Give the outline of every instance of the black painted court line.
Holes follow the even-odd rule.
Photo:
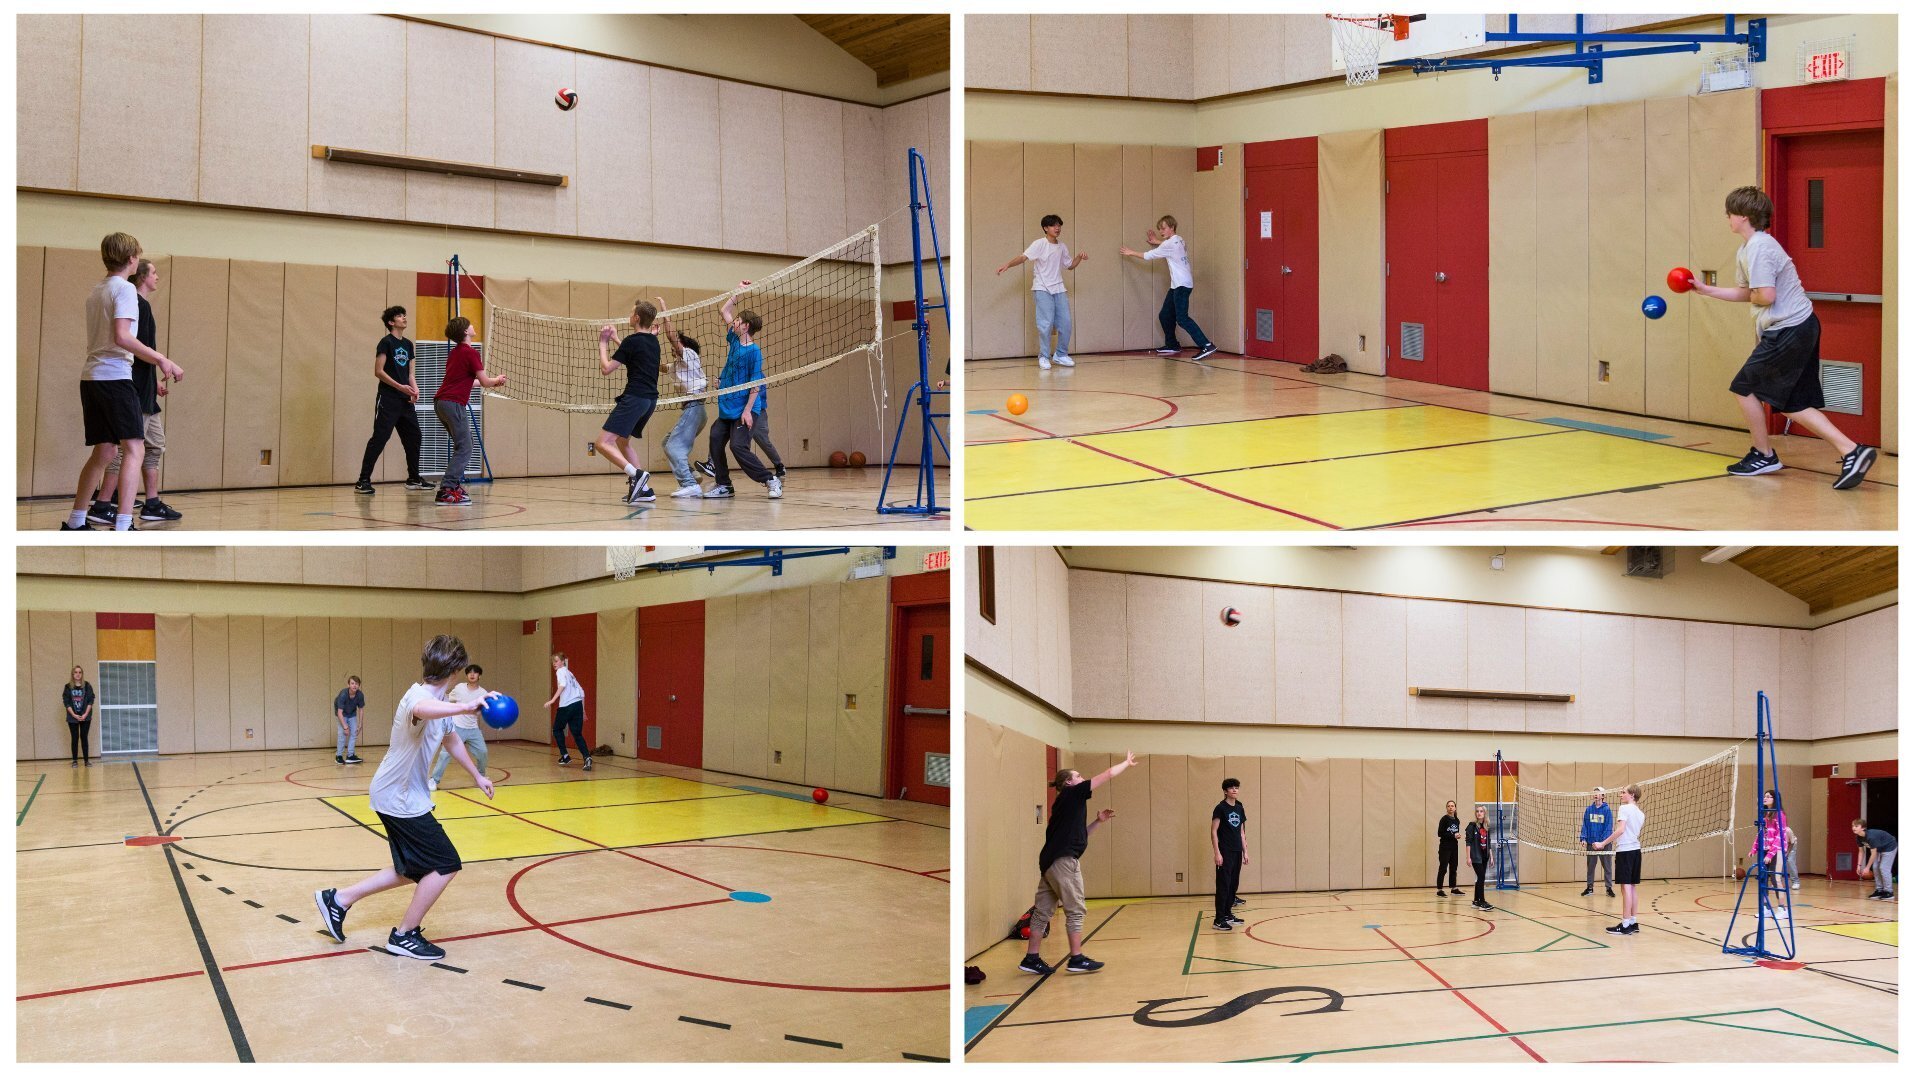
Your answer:
[[[250,907],[257,909],[263,909],[263,905],[253,900],[248,899],[241,901]]]
[[[783,1039],[793,1042],[820,1046],[837,1049],[845,1049],[842,1043],[789,1034],[785,1034]]]
[[[634,1007],[630,1005],[589,996],[583,999],[588,1003],[624,1010],[630,1010]]]
[[[537,991],[543,991],[547,988],[541,985],[511,979],[503,979],[500,981],[504,984]]]
[[[918,1054],[907,1052],[902,1052],[902,1058],[906,1060],[922,1062],[930,1062],[945,1063],[951,1060],[947,1057]]]
[[[677,1019],[682,1022],[724,1030],[731,1030],[732,1024],[681,1015]]]
[[[225,1020],[237,1060],[248,1063],[254,1062],[253,1054],[229,993],[225,981],[198,917],[170,845],[159,845],[166,859],[208,977]],[[137,763],[130,763],[156,830],[160,833],[160,823]]]
[[[962,1053],[975,1047],[991,1032],[999,1026],[1023,1003],[1060,969],[1060,965],[1055,965],[1053,970],[1037,977],[1033,983],[966,1043]],[[1120,913],[1125,910],[1125,904],[1115,908],[1113,912],[1097,926],[1082,936],[1082,947],[1094,937]]]
[[[430,966],[436,968],[456,973],[463,974],[467,974],[469,970],[441,962],[432,962]]]

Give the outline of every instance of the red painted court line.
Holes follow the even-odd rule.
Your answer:
[[[730,888],[667,865],[653,861],[624,850],[610,847],[580,836],[529,819],[519,814],[494,807],[464,795],[461,791],[446,792],[480,807],[491,809],[497,813],[587,844],[596,849],[615,853],[679,875],[726,892],[735,891]]]
[[[1342,527],[1315,518],[1220,489],[1191,478],[1178,475],[1168,471],[1071,438],[1071,443],[1148,470],[1169,478],[1173,478],[1219,495],[1337,531]]]
[[[124,987],[194,976],[201,976],[206,973],[202,970],[190,971],[123,981],[64,989],[16,996],[16,1001],[20,1002],[92,991]]]
[[[996,412],[992,416],[1009,424],[1044,435],[1049,438],[1059,438],[1057,434],[1011,418]]]
[[[1375,932],[1448,990],[1500,1033],[1507,1034],[1508,1030],[1459,990],[1377,927]],[[1545,1059],[1518,1037],[1509,1035],[1510,1040],[1538,1063],[1547,1063]]]

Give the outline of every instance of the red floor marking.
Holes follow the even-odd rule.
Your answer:
[[[1414,956],[1382,931],[1376,928],[1378,934],[1475,1012],[1502,1034],[1507,1034],[1508,1030],[1465,995],[1423,962]],[[1538,1063],[1547,1063],[1545,1059],[1518,1037],[1509,1035],[1510,1040]]]
[[[1001,420],[1009,424],[1028,430],[1036,432],[1049,438],[1059,438],[1057,434],[1011,418],[996,412],[992,414],[993,418]]]
[[[160,836],[140,836],[126,837],[125,846],[141,847],[156,846],[171,843],[177,843],[181,841],[182,837],[170,835]]]
[[[1162,475],[1241,502],[1335,530],[1341,527],[1331,523],[1217,488],[1189,477],[1181,476],[1160,468],[1124,456],[1106,449],[1080,442],[1076,439],[1069,439],[1071,443]]]
[[[1756,960],[1755,966],[1770,969],[1788,971],[1800,970],[1806,966],[1804,963],[1798,962],[1769,959]]]
[[[56,996],[137,985],[186,977],[200,976],[206,973],[202,970],[190,971],[123,981],[42,992],[17,996],[15,1001],[20,1002]]]

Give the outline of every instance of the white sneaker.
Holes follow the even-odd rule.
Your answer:
[[[1063,353],[1059,353],[1054,356],[1052,361],[1055,365],[1063,367],[1071,367],[1075,366],[1075,362],[1067,355]]]
[[[695,483],[680,488],[671,493],[671,497],[678,498],[699,498],[703,496],[703,489],[699,484]]]
[[[1049,357],[1043,355],[1038,358],[1038,362],[1040,370],[1045,371],[1050,369],[1051,365]]]
[[[782,487],[781,480],[777,476],[769,478],[768,487],[768,499],[780,499],[782,496]]]
[[[429,783],[429,791],[437,790],[438,781],[430,778]]]

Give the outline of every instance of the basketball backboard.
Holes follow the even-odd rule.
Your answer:
[[[1380,59],[1383,63],[1420,57],[1440,55],[1483,46],[1486,42],[1486,14],[1447,14],[1411,14],[1408,37],[1403,40],[1394,40],[1390,31],[1380,31],[1382,40]],[[1344,73],[1345,65],[1338,42],[1333,41],[1329,26],[1331,66],[1332,73]]]

